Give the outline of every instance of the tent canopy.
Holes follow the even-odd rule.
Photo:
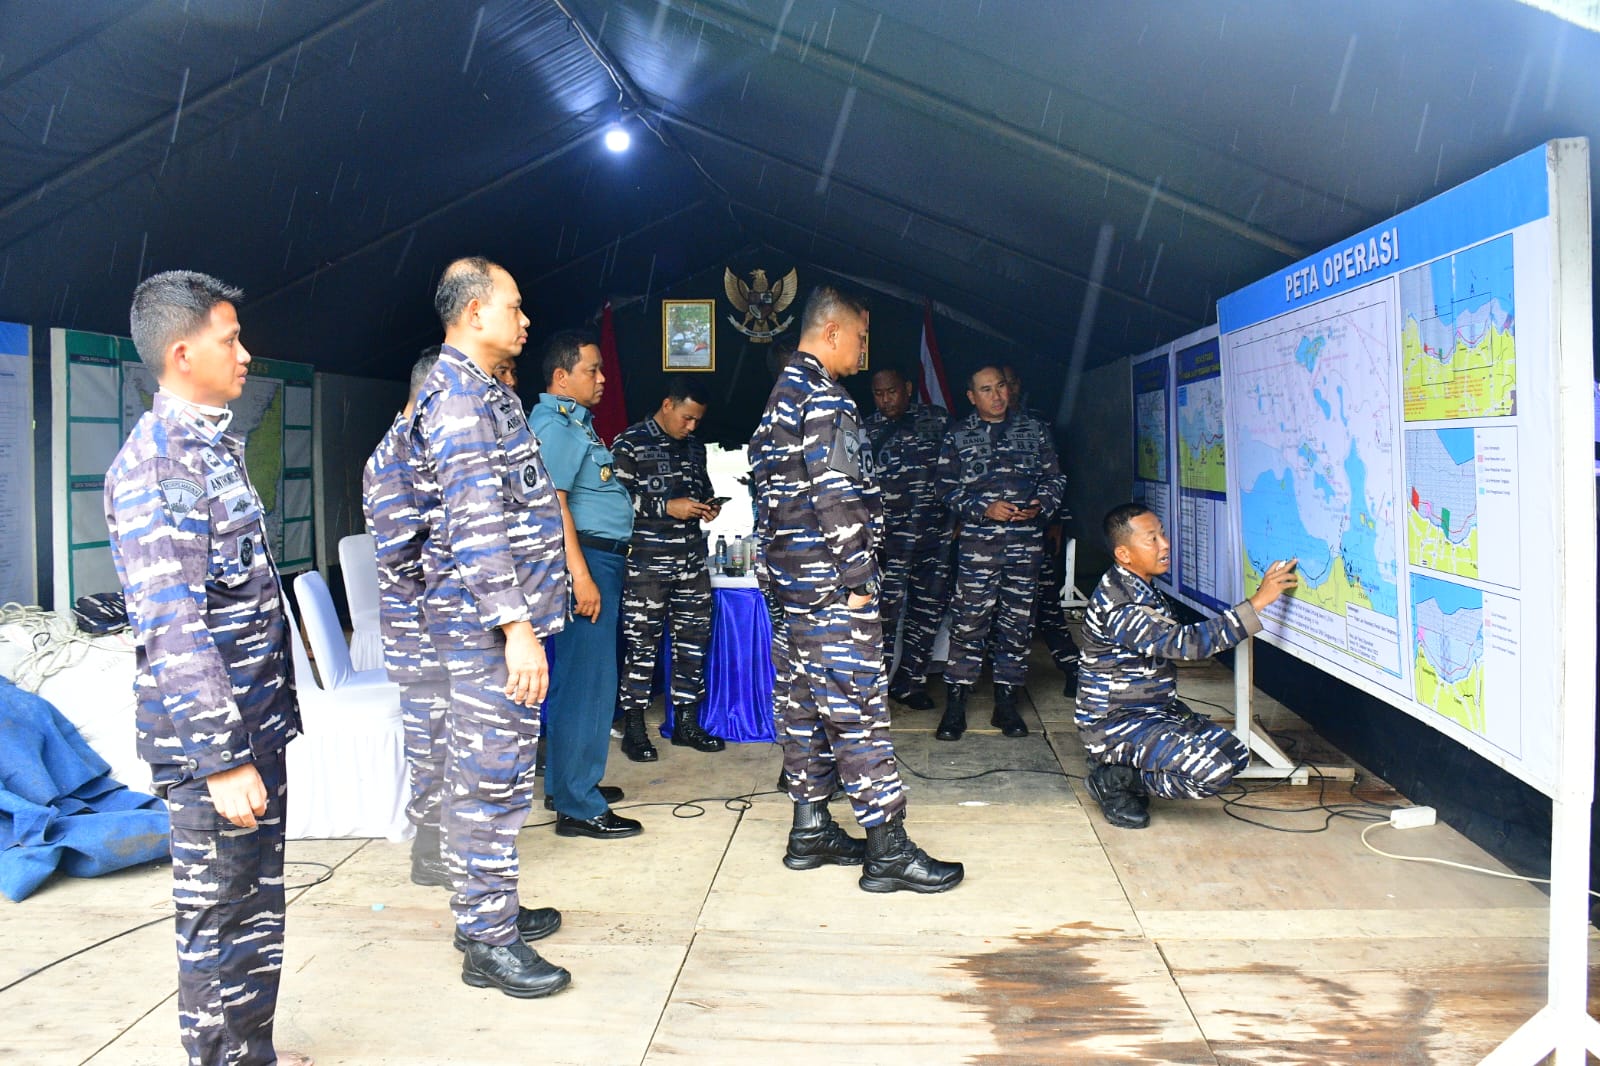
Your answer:
[[[517,276],[539,331],[587,318],[608,295],[646,295],[759,245],[843,274],[884,279],[948,305],[1064,369],[1075,347],[1088,367],[1144,349],[1213,321],[1217,297],[1553,137],[1600,134],[1600,36],[1511,0],[1366,0],[1309,6],[1241,0],[968,0],[940,4],[855,0],[75,0],[69,7],[12,0],[0,9],[0,319],[123,333],[132,285],[157,268],[203,268],[247,289],[247,337],[255,351],[345,373],[399,378],[415,349],[438,339],[429,296],[441,266],[456,254],[489,254]],[[633,131],[631,151],[607,153],[599,135],[619,118]]]

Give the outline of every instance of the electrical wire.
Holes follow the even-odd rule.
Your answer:
[[[45,680],[52,675],[76,665],[84,659],[92,645],[92,636],[81,631],[70,614],[49,611],[40,607],[8,602],[0,606],[0,626],[15,625],[22,629],[32,647],[10,668],[12,681],[25,692],[36,693]]]
[[[61,957],[23,975],[0,987],[1,994],[55,967],[124,937],[161,923],[173,921],[173,915],[169,913],[125,929]],[[326,872],[314,880],[301,885],[285,886],[285,893],[315,887],[331,879],[335,869],[328,864],[306,860],[290,860],[285,862],[285,866],[319,866]]]
[[[1361,832],[1361,841],[1368,850],[1383,857],[1396,860],[1423,863],[1442,866],[1499,878],[1549,885],[1550,879],[1495,870],[1439,858],[1427,856],[1404,855],[1383,850],[1370,843],[1367,838],[1372,829],[1391,824],[1386,820],[1368,826]],[[1588,894],[1600,899],[1600,891],[1590,890]]]

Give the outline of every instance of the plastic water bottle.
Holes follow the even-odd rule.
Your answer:
[[[720,574],[726,574],[728,565],[728,549],[725,536],[719,534],[717,538],[714,556],[715,571]]]

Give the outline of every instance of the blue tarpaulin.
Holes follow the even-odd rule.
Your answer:
[[[156,797],[130,790],[109,776],[110,767],[51,704],[0,677],[0,891],[15,902],[26,898],[58,869],[72,876],[91,877],[167,856],[170,827],[165,805]]]

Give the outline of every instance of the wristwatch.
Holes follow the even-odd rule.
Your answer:
[[[848,590],[851,594],[858,596],[864,596],[870,598],[875,598],[879,592],[879,582],[875,578],[860,585],[850,587]]]

